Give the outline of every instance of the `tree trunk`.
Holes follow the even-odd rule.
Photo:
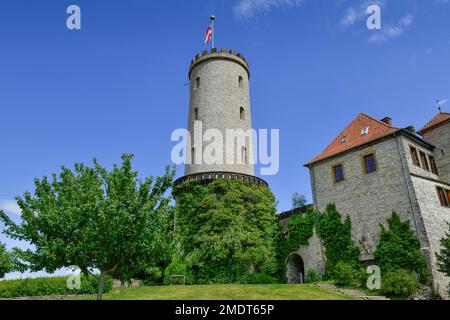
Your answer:
[[[103,271],[102,270],[100,276],[99,281],[98,292],[97,296],[97,300],[102,300],[102,297],[104,288],[105,276],[105,272]]]

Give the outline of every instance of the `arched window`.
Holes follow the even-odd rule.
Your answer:
[[[240,118],[241,120],[245,120],[245,109],[242,107],[240,107]]]
[[[242,76],[239,76],[238,79],[239,88],[243,88],[244,86],[244,80]]]
[[[197,120],[199,119],[199,112],[198,108],[195,108],[194,111],[194,119]]]

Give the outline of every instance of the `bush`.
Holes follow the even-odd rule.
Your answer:
[[[278,283],[277,279],[270,275],[265,273],[255,273],[242,277],[239,282],[243,284],[274,284]]]
[[[68,277],[38,278],[33,278],[14,280],[0,281],[0,297],[5,298],[33,296],[67,295],[82,294],[96,294],[98,289],[98,278],[93,276],[85,277],[87,276],[81,276],[81,287],[79,290],[75,289],[72,290],[67,287],[67,281]],[[105,285],[104,292],[108,292],[112,290],[112,280],[108,277],[105,281]]]
[[[339,262],[335,267],[334,277],[336,285],[344,287],[354,287],[352,288],[360,287],[363,282],[365,278],[365,274],[363,268],[356,268],[350,264],[342,262]]]
[[[381,292],[389,296],[394,296],[406,298],[417,292],[419,288],[419,279],[409,271],[402,269],[396,271],[387,273],[382,277],[382,281]]]
[[[321,281],[321,276],[313,269],[309,269],[306,274],[306,283],[315,283]]]
[[[388,229],[381,225],[381,231],[379,243],[374,254],[376,263],[381,269],[383,273],[394,272],[401,269],[407,270],[418,275],[422,283],[427,283],[429,279],[429,275],[426,258],[422,253],[420,247],[420,243],[413,231],[410,228],[409,221],[401,221],[400,217],[394,212],[391,217],[387,220],[388,224]]]
[[[173,284],[171,276],[176,275],[181,275],[185,276],[185,282],[186,284],[191,283],[191,278],[188,274],[188,269],[186,264],[180,256],[174,256],[172,261],[166,269],[165,268],[164,275],[164,284],[168,285]],[[179,284],[183,284],[181,283],[176,283]]]

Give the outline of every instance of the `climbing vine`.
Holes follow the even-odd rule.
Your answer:
[[[278,269],[277,262],[277,240],[281,232],[276,214],[275,198],[267,187],[250,184],[241,181],[221,180],[217,180],[207,183],[203,183],[199,181],[188,181],[174,188],[177,217],[176,226],[180,241],[181,249],[187,268],[191,274],[194,283],[224,283],[237,282],[251,274],[257,273],[276,274]]]
[[[303,245],[308,245],[308,241],[313,235],[315,230],[323,242],[325,248],[326,262],[326,277],[333,278],[335,274],[336,265],[341,262],[350,265],[357,270],[360,266],[359,258],[360,252],[359,248],[353,243],[351,236],[351,221],[349,217],[346,217],[343,222],[340,214],[337,210],[335,204],[330,204],[322,214],[314,209],[310,209],[303,215],[297,215],[291,218],[288,224],[288,236],[285,242],[285,258],[291,252],[296,250]]]

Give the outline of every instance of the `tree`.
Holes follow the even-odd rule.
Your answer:
[[[0,243],[0,279],[1,279],[8,273],[14,271],[14,262],[13,255],[9,252],[6,250],[6,246],[4,244]],[[3,211],[0,211],[0,214],[3,214]]]
[[[450,277],[450,233],[446,233],[445,237],[441,239],[441,244],[442,248],[440,252],[436,254],[438,265],[439,271],[444,273],[445,274]],[[450,228],[450,223],[449,225],[449,230]]]
[[[94,167],[89,167],[83,164],[76,164],[73,171],[63,166],[60,175],[53,174],[51,180],[46,177],[35,180],[35,192],[33,197],[29,192],[16,199],[22,211],[22,223],[18,225],[12,221],[4,214],[0,214],[0,218],[6,225],[5,233],[15,239],[29,241],[36,250],[17,251],[21,260],[25,261],[31,271],[44,270],[51,273],[61,268],[77,265],[86,274],[95,270],[100,270],[98,299],[102,299],[105,276],[109,275],[123,281],[129,281],[136,273],[154,266],[169,252],[173,227],[173,213],[170,205],[171,197],[166,195],[173,182],[174,171],[167,167],[164,175],[156,178],[149,177],[142,181],[137,177],[138,173],[132,170],[132,155],[122,155],[122,167],[114,166],[113,170],[109,172],[94,159]]]
[[[294,193],[292,196],[292,209],[302,208],[303,207],[307,205],[307,200],[305,195],[301,195],[298,193]]]
[[[384,273],[397,271],[403,269],[414,273],[418,275],[423,283],[428,280],[428,272],[426,259],[420,249],[420,243],[413,231],[410,228],[409,221],[401,221],[399,215],[394,212],[391,217],[387,220],[388,224],[388,229],[381,225],[380,240],[374,255],[377,264]]]
[[[181,251],[188,270],[193,274],[189,275],[195,283],[225,283],[236,282],[252,273],[262,273],[275,274],[278,268],[277,263],[277,237],[280,231],[276,215],[275,198],[268,188],[240,181],[230,180],[215,180],[208,183],[204,183],[196,181],[188,181],[176,187],[174,191],[177,202],[177,230],[180,237]]]

